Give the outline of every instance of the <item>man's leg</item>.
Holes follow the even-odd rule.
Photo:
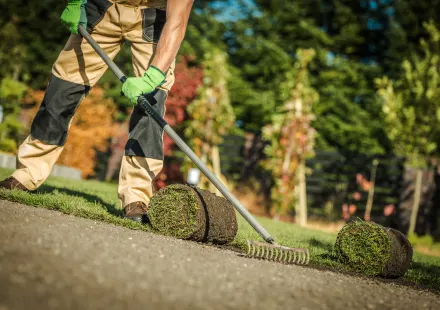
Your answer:
[[[88,43],[80,35],[71,35],[66,45],[53,67],[51,76],[44,99],[32,125],[30,134],[19,148],[17,159],[17,169],[8,180],[16,185],[16,181],[29,190],[35,190],[45,181],[51,172],[54,165],[63,150],[71,120],[81,100],[104,73],[107,68],[105,64]],[[123,41],[119,24],[119,14],[113,5],[107,1],[95,0],[89,0],[87,6],[87,12],[89,20],[89,30],[93,29],[92,36],[101,46],[112,59],[118,52]],[[7,187],[9,184],[1,184],[0,186]],[[9,188],[15,188],[20,186],[9,186]]]
[[[136,106],[131,116],[129,128],[130,132],[121,166],[118,192],[121,205],[124,209],[127,216],[138,221],[148,205],[149,201],[153,194],[153,181],[162,169],[164,156],[163,151],[163,131],[157,123],[140,108]],[[148,68],[153,57],[157,42],[166,19],[166,11],[150,8],[140,8],[123,15],[127,18],[122,23],[137,23],[130,26],[132,30],[124,34],[125,38],[131,42],[134,71],[137,76],[141,76]],[[165,116],[165,103],[168,93],[174,82],[174,63],[167,73],[166,83],[159,89],[153,93],[146,96],[149,101],[160,115]]]

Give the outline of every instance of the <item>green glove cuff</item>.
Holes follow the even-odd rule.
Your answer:
[[[144,74],[143,79],[145,82],[156,86],[157,87],[163,85],[165,82],[166,74],[156,67],[152,66],[150,66]]]
[[[70,32],[74,34],[78,34],[78,26],[81,25],[87,28],[87,17],[86,8],[87,0],[69,0],[67,5],[62,14],[61,19],[62,23],[68,28]]]

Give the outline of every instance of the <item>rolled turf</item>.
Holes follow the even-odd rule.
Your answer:
[[[182,239],[186,239],[201,242],[210,242],[216,244],[225,244],[233,241],[236,235],[238,228],[235,211],[229,201],[212,193],[185,185],[175,184],[167,187],[159,191],[152,197],[149,207],[149,216],[152,227],[160,233]]]
[[[403,276],[410,267],[412,260],[413,254],[413,250],[411,244],[404,234],[397,230],[390,228],[386,230],[391,243],[391,251],[390,256],[388,261],[385,265],[384,269],[381,274],[381,276],[392,278],[397,278]]]
[[[404,235],[395,230],[386,228],[375,223],[360,221],[355,221],[344,226],[339,233],[334,248],[335,254],[339,262],[348,267],[348,269],[368,275],[374,276],[395,277],[403,276],[408,269],[412,259],[412,249],[410,244]]]

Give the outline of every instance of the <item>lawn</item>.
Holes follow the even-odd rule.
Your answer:
[[[126,227],[132,229],[149,231],[151,228],[121,218],[122,213],[117,198],[117,188],[115,184],[102,183],[94,181],[76,181],[59,178],[51,178],[35,193],[30,194],[18,191],[0,190],[0,198],[25,204],[30,206],[46,208],[77,216],[88,218]],[[286,246],[308,248],[311,256],[310,266],[343,271],[345,267],[335,262],[332,256],[332,247],[337,235],[311,229],[301,228],[295,225],[281,222],[276,222],[267,218],[258,218],[261,223],[275,238],[278,243]],[[426,255],[416,252],[411,269],[407,273],[403,280],[414,284],[440,292],[440,258]],[[237,248],[244,248],[247,239],[260,240],[258,234],[238,215],[239,228],[238,234],[232,245]],[[0,179],[7,177],[11,171],[0,168]]]

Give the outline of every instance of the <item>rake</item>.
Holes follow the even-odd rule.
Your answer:
[[[271,235],[259,223],[238,200],[214,174],[209,169],[167,123],[153,108],[152,106],[144,96],[140,96],[137,104],[144,109],[144,111],[154,119],[158,124],[176,144],[192,161],[227,199],[231,202],[234,207],[244,218],[260,235],[267,243],[255,241],[248,241],[247,246],[247,257],[270,260],[290,264],[308,264],[310,257],[307,249],[291,248],[285,247],[277,244]],[[79,26],[79,32],[86,40],[103,60],[123,84],[126,80],[126,77],[120,69],[101,48],[88,32],[83,26]]]

